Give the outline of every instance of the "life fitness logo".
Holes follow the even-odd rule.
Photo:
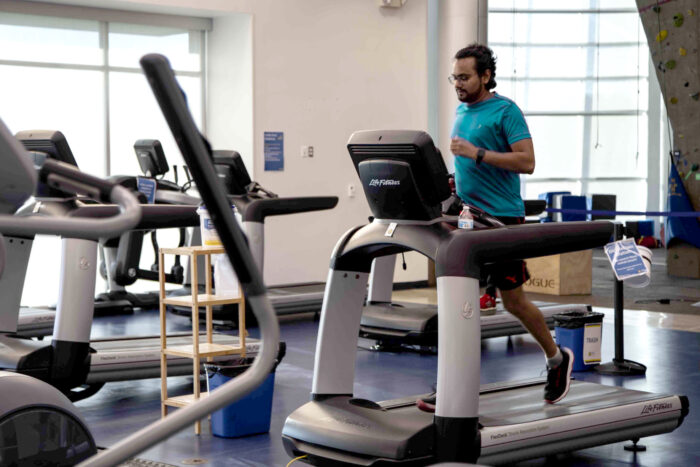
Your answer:
[[[643,408],[641,414],[642,415],[654,414],[655,413],[672,409],[672,403],[656,403],[654,404],[646,404]]]
[[[371,179],[369,183],[370,188],[371,187],[396,186],[400,186],[400,180],[388,179]]]
[[[463,319],[471,319],[474,315],[474,310],[470,302],[465,302],[465,303],[462,310],[461,315]]]

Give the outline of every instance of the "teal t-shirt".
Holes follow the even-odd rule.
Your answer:
[[[494,92],[493,97],[472,105],[460,104],[457,108],[452,135],[466,139],[478,147],[498,152],[512,152],[511,144],[523,139],[531,137],[526,121],[521,111],[513,101]],[[524,206],[520,193],[520,179],[518,173],[493,166],[486,163],[477,166],[474,160],[466,157],[455,156],[455,178],[457,193],[464,202],[474,205],[495,216],[524,217]]]

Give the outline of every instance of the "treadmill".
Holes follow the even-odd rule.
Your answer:
[[[107,381],[160,377],[160,336],[89,340],[93,319],[98,240],[129,230],[150,230],[177,221],[189,226],[198,224],[197,206],[159,205],[138,205],[129,190],[116,184],[83,173],[70,163],[72,155],[63,135],[53,131],[46,138],[43,151],[17,154],[31,165],[29,155],[40,168],[41,181],[34,192],[38,201],[18,211],[25,219],[0,223],[5,242],[6,267],[17,262],[26,264],[33,233],[62,235],[61,284],[51,341],[39,341],[17,335],[18,309],[25,272],[8,269],[0,278],[0,292],[7,293],[3,295],[3,311],[0,315],[0,369],[26,374],[50,383],[65,393],[74,401],[93,395]],[[169,356],[168,375],[191,374],[191,361]],[[14,203],[0,204],[3,214],[13,214],[32,194],[31,186],[17,196]],[[88,204],[70,194],[71,189],[98,198],[103,202],[116,201],[121,205]],[[168,336],[170,345],[191,345],[192,337],[188,335]],[[238,344],[237,336],[214,334],[214,343]],[[246,339],[247,354],[256,355],[261,343],[255,339]],[[3,189],[17,191],[19,182],[13,179],[5,182]],[[1,137],[11,138],[3,132],[6,128],[0,126]],[[136,210],[143,214],[137,216],[132,213]],[[27,179],[30,174],[19,174]],[[14,308],[14,314],[6,313]]]
[[[241,215],[243,229],[247,236],[251,251],[258,267],[262,272],[264,264],[264,236],[265,221],[267,217],[317,211],[331,209],[337,205],[338,197],[334,196],[312,197],[281,197],[252,181],[239,152],[224,150],[214,150],[213,155],[216,170],[225,187],[231,201]],[[305,283],[271,285],[268,289],[268,297],[278,315],[320,311],[325,287],[324,282],[309,282]]]
[[[55,310],[48,307],[21,307],[17,318],[16,335],[29,338],[35,337],[39,339],[52,334],[55,315]]]
[[[368,294],[361,318],[359,336],[376,341],[375,350],[391,349],[395,350],[407,345],[415,345],[423,347],[432,347],[437,345],[437,306],[433,305],[401,301],[392,301],[393,281],[395,265],[395,254],[374,259],[369,277]],[[481,311],[481,338],[499,337],[526,333],[527,331],[516,317],[508,313],[499,302],[495,310]],[[591,311],[591,306],[586,304],[562,304],[540,301],[533,301],[542,313],[549,328],[554,329],[554,314]],[[475,223],[483,227],[493,225],[493,220],[482,211],[474,208]],[[445,221],[455,223],[457,219],[446,218]]]
[[[283,443],[290,456],[315,465],[427,465],[435,462],[506,463],[605,444],[675,431],[690,409],[686,396],[645,392],[584,382],[573,382],[568,397],[553,406],[542,401],[544,380],[480,385],[481,329],[479,299],[479,278],[482,265],[509,259],[534,257],[602,246],[610,240],[614,225],[608,221],[576,222],[458,229],[442,219],[439,204],[449,190],[445,165],[428,134],[420,131],[365,131],[353,133],[347,146],[375,217],[373,223],[347,231],[332,254],[317,343],[311,401],[289,414],[282,431]],[[438,335],[437,402],[435,414],[420,412],[415,405],[416,395],[382,403],[353,397],[357,334],[360,324],[364,294],[373,259],[406,251],[418,251],[436,262],[439,323]]]
[[[265,231],[265,221],[267,217],[333,209],[337,204],[339,198],[335,196],[315,197],[280,197],[251,179],[239,152],[231,150],[213,150],[212,154],[214,165],[219,179],[222,183],[230,201],[236,208],[241,217],[242,226],[248,240],[248,244],[258,267],[262,271],[264,265]],[[308,282],[304,283],[282,284],[270,286],[267,291],[268,297],[278,315],[291,314],[320,311],[325,287],[324,282]],[[173,306],[167,308],[177,314],[190,315],[190,309]],[[214,309],[214,319],[221,321],[221,309]],[[230,315],[229,309],[236,310],[236,304],[223,306],[224,311]]]

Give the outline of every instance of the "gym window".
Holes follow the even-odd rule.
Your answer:
[[[100,176],[116,174],[137,175],[141,172],[132,146],[137,139],[152,138],[161,140],[171,166],[184,163],[139,65],[140,56],[150,52],[163,53],[168,57],[187,96],[190,108],[200,129],[205,125],[205,34],[211,27],[211,20],[93,8],[10,1],[0,4],[0,116],[13,132],[32,129],[56,129],[65,134],[81,170]],[[58,238],[38,238],[34,243],[24,290],[23,305],[44,305],[57,299],[60,250]],[[55,288],[45,284],[56,284]]]
[[[200,127],[204,122],[204,85],[205,29],[40,15],[0,11],[0,72],[3,84],[0,88],[0,104],[4,121],[13,132],[36,128],[60,130],[65,134],[81,169],[97,175],[136,174],[139,169],[133,150],[134,140],[146,138],[161,138],[171,164],[181,164],[181,159],[137,61],[146,53],[157,52],[168,56],[188,97],[189,105]],[[71,7],[88,11],[87,17],[104,11],[107,17],[159,17],[159,15],[137,15],[127,12]],[[166,17],[158,23],[168,23]]]
[[[590,0],[519,2],[511,0],[489,0],[489,43],[497,57],[497,91],[514,100],[526,115],[533,137],[537,161],[535,173],[523,178],[523,196],[534,199],[541,192],[566,190],[575,194],[604,193],[616,194],[618,210],[658,210],[662,193],[664,167],[660,163],[663,142],[658,142],[662,129],[660,93],[654,72],[650,67],[649,50],[634,0]]]

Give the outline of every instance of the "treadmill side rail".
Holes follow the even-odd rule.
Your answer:
[[[685,397],[673,395],[622,406],[615,406],[590,413],[582,413],[511,426],[489,427],[482,429],[482,450],[478,462],[487,465],[508,463],[607,444],[672,432],[682,423],[684,416]]]

